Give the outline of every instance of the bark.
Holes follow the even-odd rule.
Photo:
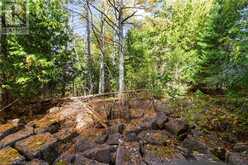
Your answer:
[[[101,19],[102,17],[101,22],[101,27],[100,42],[100,51],[101,49],[100,53],[101,51],[100,58],[100,71],[99,86],[99,94],[101,94],[105,92],[105,64],[104,60],[105,54],[105,48],[104,33],[104,18],[102,15]]]
[[[124,92],[125,88],[124,75],[125,77],[124,68],[124,31],[123,31],[124,29],[123,18],[124,20],[123,15],[123,0],[120,0],[119,8],[118,19],[118,31],[119,47],[119,91],[120,95]]]
[[[85,5],[86,15],[86,50],[85,54],[86,64],[86,87],[89,94],[92,94],[94,89],[93,79],[92,76],[93,76],[92,69],[92,65],[91,48],[91,27],[90,14],[90,10],[89,1],[87,0]]]
[[[3,31],[0,31],[1,34],[0,35],[1,40],[0,45],[0,53],[1,57],[0,57],[3,62],[3,65],[7,60],[8,56],[7,43],[7,34],[3,34]],[[4,106],[8,105],[11,101],[11,95],[9,90],[5,88],[3,89],[2,89],[1,93],[2,105]],[[0,76],[1,76],[0,86],[6,82],[7,81],[7,77],[8,77],[4,71],[2,69],[2,72]],[[5,24],[5,17],[3,14],[1,17],[1,26],[4,26]],[[6,66],[1,66],[4,67]]]

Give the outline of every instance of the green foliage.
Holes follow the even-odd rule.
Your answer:
[[[192,1],[176,1],[173,3],[165,3],[162,11],[151,19],[146,19],[141,28],[135,29],[130,32],[128,42],[128,57],[127,78],[131,85],[146,88],[149,84],[157,88],[166,89],[168,94],[173,97],[184,94],[190,87],[199,86],[208,89],[219,89],[226,90],[247,88],[248,74],[248,50],[247,37],[248,33],[247,14],[248,0],[237,0],[239,1],[229,0],[225,1],[221,0],[194,0]],[[166,77],[166,81],[162,80],[157,77]]]
[[[72,52],[68,47],[68,43],[70,40],[70,30],[68,24],[68,13],[65,11],[63,6],[66,2],[58,0],[49,1],[47,4],[44,0],[31,0],[29,3],[29,35],[7,35],[7,58],[2,59],[3,66],[1,69],[5,76],[4,82],[2,84],[2,88],[6,89],[11,93],[12,97],[24,97],[22,98],[37,96],[44,94],[52,89],[54,90],[64,90],[66,83],[70,81],[74,76]]]

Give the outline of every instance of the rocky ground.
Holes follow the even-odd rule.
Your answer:
[[[81,98],[71,98],[63,104],[49,109],[48,113],[39,118],[26,123],[21,120],[11,120],[4,124],[0,125],[0,165],[21,165],[25,164],[30,165],[102,165],[106,164],[129,165],[181,165],[191,164],[195,161],[202,165],[216,163],[220,164],[241,165],[248,165],[248,143],[237,143],[228,147],[223,147],[224,143],[216,143],[218,140],[212,136],[206,139],[207,135],[193,126],[189,126],[184,120],[173,115],[173,109],[168,108],[168,106],[160,101],[142,100],[131,100],[125,108],[121,108],[115,103],[114,99],[95,99],[90,101],[86,101]],[[214,145],[210,145],[210,141],[215,141]]]

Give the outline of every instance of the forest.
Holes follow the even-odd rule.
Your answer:
[[[189,165],[193,163],[211,165],[248,165],[248,0],[1,0],[0,5],[0,165],[105,165]]]

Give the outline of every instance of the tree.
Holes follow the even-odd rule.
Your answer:
[[[27,100],[27,98],[51,95],[55,91],[60,91],[60,94],[64,95],[65,93],[67,83],[73,79],[75,72],[73,65],[73,55],[69,46],[71,32],[68,25],[68,13],[62,9],[66,2],[58,0],[50,1],[46,4],[43,0],[33,1],[33,0],[29,2],[29,9],[30,15],[29,19],[30,23],[29,30],[29,34],[25,35],[7,35],[5,41],[6,45],[5,50],[5,59],[0,61],[1,63],[1,72],[5,74],[6,78],[1,83],[1,88],[9,91],[12,97]]]

